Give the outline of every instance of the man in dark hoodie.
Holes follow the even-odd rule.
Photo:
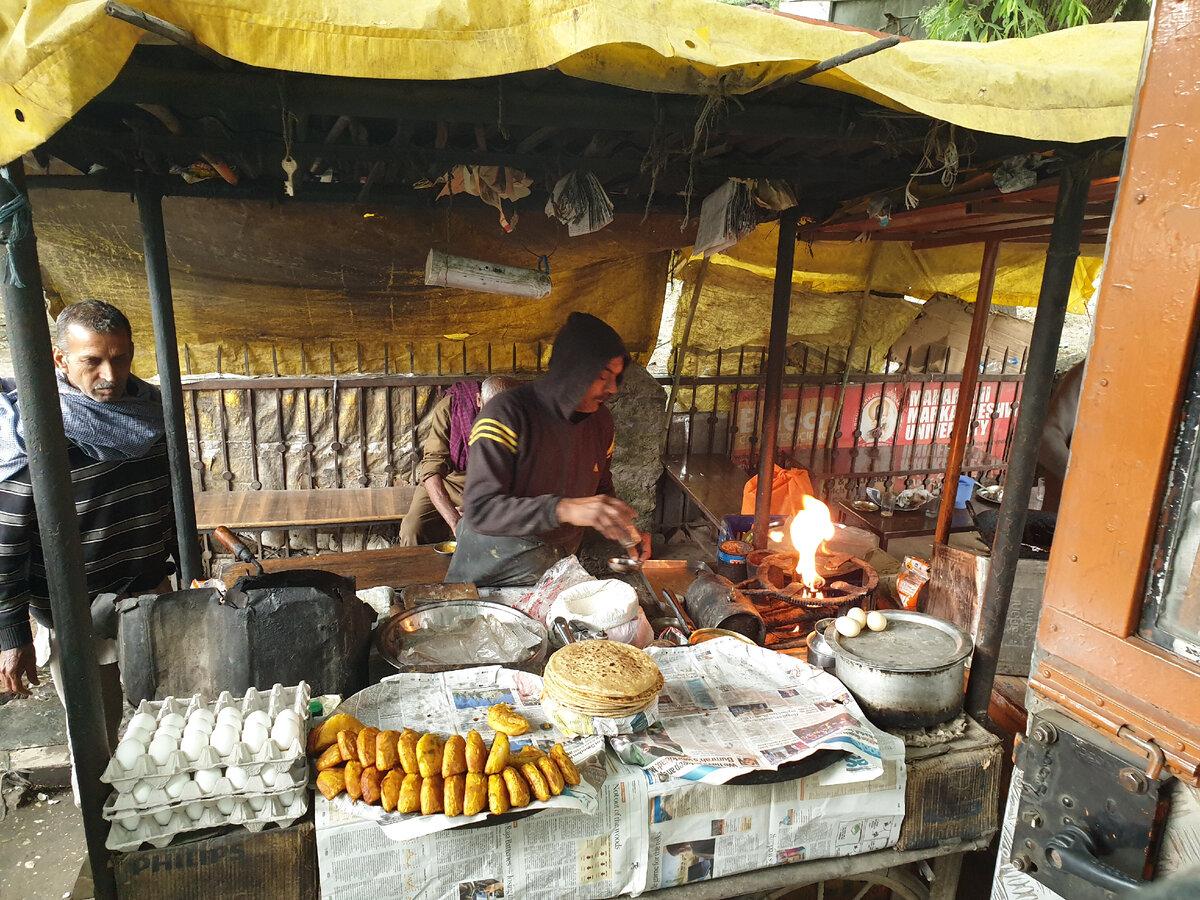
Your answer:
[[[585,527],[591,527],[610,539],[633,545],[629,553],[640,559],[649,556],[650,537],[634,527],[635,510],[615,497],[610,468],[616,429],[605,402],[616,394],[631,358],[618,334],[602,320],[587,314],[573,312],[555,339],[547,372],[535,381],[507,391],[483,406],[469,437],[471,459],[464,495],[464,514],[457,533],[458,545],[446,579],[492,586],[532,584],[557,560],[577,551]]]

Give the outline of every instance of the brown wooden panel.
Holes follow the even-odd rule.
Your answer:
[[[378,586],[402,587],[409,584],[443,582],[445,578],[451,556],[436,553],[431,546],[393,547],[385,549],[266,560],[262,564],[265,572],[293,571],[300,569],[317,569],[355,577],[358,590]],[[221,578],[230,587],[240,576],[255,572],[251,566],[239,563],[226,571]]]
[[[407,513],[414,491],[411,485],[388,488],[310,490],[271,490],[226,492],[210,491],[197,494],[195,500],[198,530],[210,531],[223,524],[233,529],[262,529],[398,521]]]

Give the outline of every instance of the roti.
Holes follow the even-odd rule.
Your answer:
[[[559,704],[586,714],[615,718],[633,714],[646,708],[663,688],[663,677],[650,655],[629,645],[610,641],[584,641],[565,646],[552,655],[546,666],[544,676],[544,691]]]

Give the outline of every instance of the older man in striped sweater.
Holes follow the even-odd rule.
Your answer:
[[[114,600],[122,596],[165,591],[174,566],[168,556],[177,555],[161,401],[158,389],[130,374],[134,350],[130,322],[117,308],[99,301],[87,300],[69,306],[57,319],[54,355],[74,493],[99,660],[110,742],[115,742],[123,705],[113,632],[105,630],[115,625]],[[0,396],[0,691],[28,695],[26,683],[38,684],[30,615],[50,632],[50,671],[61,698],[61,685],[42,545],[33,501],[19,400],[7,381]]]

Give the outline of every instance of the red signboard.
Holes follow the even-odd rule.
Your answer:
[[[949,442],[959,391],[959,382],[848,384],[843,400],[837,449],[867,445],[900,446],[916,444],[944,444]],[[782,450],[826,447],[836,414],[839,386],[789,388],[783,391],[777,446]],[[997,456],[1003,456],[1019,391],[1017,382],[982,382],[977,389],[971,442]],[[732,416],[735,429],[732,457],[738,464],[747,462],[751,452],[750,439],[762,422],[761,395],[752,390],[734,392]]]

